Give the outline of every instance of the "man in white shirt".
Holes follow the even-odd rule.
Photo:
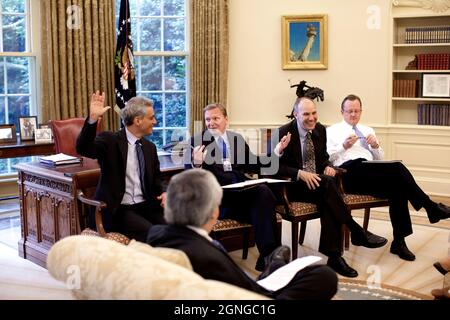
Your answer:
[[[413,232],[408,207],[408,200],[416,210],[425,208],[431,223],[435,223],[442,219],[450,218],[450,210],[447,205],[434,203],[420,188],[409,171],[400,161],[389,163],[368,163],[364,160],[383,160],[384,153],[372,128],[359,123],[362,111],[361,99],[357,96],[352,94],[345,97],[341,105],[341,110],[344,120],[327,128],[327,150],[333,165],[347,169],[347,173],[343,177],[344,188],[348,193],[366,194],[389,199],[390,206],[389,210],[394,236],[390,251],[406,261],[415,261],[415,255],[406,247],[405,238]]]

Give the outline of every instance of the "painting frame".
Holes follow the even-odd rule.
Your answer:
[[[19,125],[20,137],[21,141],[31,140],[35,140],[35,128],[36,130],[38,124],[37,117],[38,116],[20,116],[19,119]]]
[[[283,15],[281,20],[282,30],[282,69],[287,70],[303,69],[318,70],[324,70],[328,68],[328,18],[327,14],[313,14],[309,15]]]
[[[423,73],[422,76],[422,97],[427,98],[450,98],[450,74],[440,73]]]
[[[13,143],[17,142],[16,128],[15,124],[0,124],[0,144],[6,144]]]

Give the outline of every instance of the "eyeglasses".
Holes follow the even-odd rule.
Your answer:
[[[361,110],[344,110],[344,113],[349,114],[359,114],[363,111]]]

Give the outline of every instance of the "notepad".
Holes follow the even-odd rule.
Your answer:
[[[59,154],[42,157],[40,157],[39,161],[44,164],[48,165],[57,166],[61,165],[72,164],[81,163],[81,158],[76,157],[68,155],[63,153],[59,153]]]

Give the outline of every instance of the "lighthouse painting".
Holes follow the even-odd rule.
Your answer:
[[[311,15],[309,16],[282,16],[282,23],[283,69],[327,69],[327,15]]]

